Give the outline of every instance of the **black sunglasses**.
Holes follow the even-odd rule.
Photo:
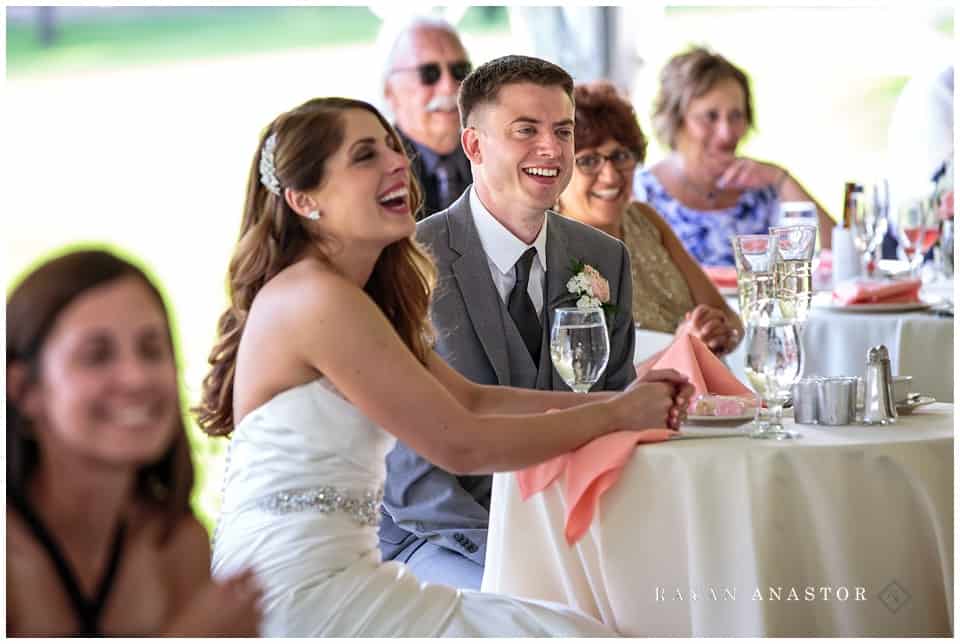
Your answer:
[[[410,68],[402,68],[394,69],[393,72],[412,71],[417,71],[419,75],[419,79],[422,84],[426,86],[431,86],[437,83],[440,79],[442,74],[442,70],[439,63],[432,62],[423,64]],[[463,60],[447,64],[447,69],[456,82],[462,82],[472,70],[472,64],[468,61]]]

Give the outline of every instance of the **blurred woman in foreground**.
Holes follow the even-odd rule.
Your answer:
[[[242,573],[219,585],[211,581],[209,570],[210,549],[207,533],[189,509],[193,472],[179,397],[178,376],[171,330],[162,295],[139,268],[105,251],[76,251],[48,261],[27,275],[12,292],[7,301],[7,635],[21,636],[108,635],[257,635],[259,591],[250,573]]]

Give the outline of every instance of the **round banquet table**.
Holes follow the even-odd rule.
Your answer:
[[[712,437],[638,446],[618,482],[601,497],[589,531],[571,547],[563,538],[565,474],[544,491],[522,502],[514,474],[496,474],[494,484],[483,590],[567,603],[598,618],[628,636],[944,636],[953,633],[953,405],[939,403],[921,408],[888,427],[847,426],[835,427],[791,425],[803,434],[798,440],[781,442],[713,435],[740,431],[720,424],[684,427]]]

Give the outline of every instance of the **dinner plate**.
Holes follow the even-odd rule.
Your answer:
[[[748,420],[753,420],[755,417],[755,409],[751,411],[736,415],[725,416],[703,415],[687,415],[687,422],[700,423],[717,423],[742,422]]]
[[[928,309],[940,301],[925,301],[893,303],[867,303],[843,305],[833,301],[829,294],[826,298],[813,298],[813,306],[827,310],[843,312],[870,312],[874,313],[881,312],[901,312],[923,310]]]

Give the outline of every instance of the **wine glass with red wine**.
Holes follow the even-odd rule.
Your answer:
[[[924,260],[924,256],[938,240],[940,232],[936,209],[931,199],[924,197],[911,197],[903,200],[898,204],[897,215],[897,236],[901,247],[910,265],[911,276],[915,277],[919,275],[919,269]]]

